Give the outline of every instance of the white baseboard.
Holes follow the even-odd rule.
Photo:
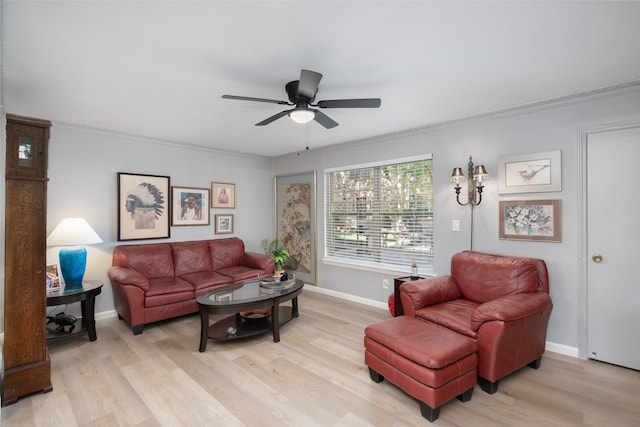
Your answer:
[[[98,313],[95,314],[95,320],[101,320],[110,318],[117,317],[117,312],[114,308],[114,310],[111,310]]]
[[[337,291],[321,288],[313,285],[309,285],[304,287],[304,291],[309,291],[316,292],[342,299],[378,308],[384,309],[388,309],[388,305],[385,303],[344,293]]]
[[[385,303],[336,291],[318,287],[313,285],[309,285],[304,288],[307,291],[316,292],[345,300],[358,303],[377,308],[388,310],[388,305]],[[547,341],[545,346],[545,350],[556,353],[577,358],[580,356],[577,348]],[[116,310],[110,310],[104,312],[96,313],[95,318],[97,320],[112,318],[117,316]]]
[[[382,309],[388,309],[387,304],[381,302],[368,299],[351,295],[336,291],[320,288],[314,285],[308,285],[304,287],[304,291],[309,291],[321,293],[342,299]],[[117,312],[115,309],[98,313],[95,314],[95,320],[99,320],[117,317]]]
[[[547,341],[545,344],[545,350],[556,353],[577,358],[579,358],[579,353],[578,348],[564,345]]]
[[[382,309],[388,309],[388,305],[385,303],[368,299],[347,294],[338,291],[321,288],[311,285],[304,287],[305,291],[309,291],[316,292],[332,296],[338,298]],[[580,356],[577,348],[551,342],[547,341],[545,344],[545,350],[556,353],[577,358]]]

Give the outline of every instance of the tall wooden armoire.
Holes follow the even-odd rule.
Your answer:
[[[2,390],[2,406],[16,402],[19,397],[36,392],[52,390],[49,357],[46,345],[46,227],[48,142],[51,122],[7,114],[6,139],[5,267],[4,328],[4,378]]]

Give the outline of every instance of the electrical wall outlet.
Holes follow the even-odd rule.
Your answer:
[[[387,279],[383,279],[382,282],[382,288],[385,289],[389,289],[389,280]]]

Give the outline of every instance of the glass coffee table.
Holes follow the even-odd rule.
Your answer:
[[[274,342],[280,342],[279,326],[286,323],[299,316],[297,297],[302,292],[304,284],[301,280],[295,279],[277,284],[270,282],[264,283],[259,280],[236,284],[200,295],[197,300],[201,316],[201,335],[199,351],[205,352],[208,339],[223,340],[230,340],[252,336],[272,331]],[[233,314],[210,325],[209,314]],[[289,300],[293,301],[291,306],[281,306],[280,304]]]

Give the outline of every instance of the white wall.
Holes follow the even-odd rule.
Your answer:
[[[262,252],[261,240],[273,236],[272,181],[272,160],[265,157],[239,155],[93,130],[69,126],[53,122],[49,150],[49,171],[47,228],[49,234],[60,220],[69,216],[83,216],[102,238],[104,243],[87,247],[88,259],[85,278],[101,280],[105,283],[102,294],[96,299],[96,313],[108,312],[114,308],[112,295],[107,275],[114,245],[205,239],[236,236],[243,239],[248,251]],[[211,188],[211,181],[236,183],[236,209],[211,209],[211,224],[207,226],[190,226],[170,227],[171,239],[117,242],[117,172],[170,176],[170,185],[204,188]],[[214,213],[234,214],[234,234],[214,235]],[[58,248],[47,248],[47,263],[58,263]]]
[[[470,154],[476,164],[485,164],[491,179],[486,182],[482,204],[474,210],[474,225],[473,250],[542,258],[548,265],[554,306],[547,338],[550,342],[570,348],[577,356],[578,338],[578,270],[582,264],[578,246],[579,231],[578,130],[623,123],[640,123],[640,84],[615,91],[544,105],[495,114],[368,141],[295,154],[276,159],[273,172],[277,175],[313,170],[318,174],[317,198],[318,254],[322,259],[324,226],[323,173],[325,168],[433,153],[434,163],[434,203],[435,249],[434,272],[439,275],[449,274],[451,254],[470,248],[470,207],[458,207],[449,178],[453,167],[460,166],[465,171]],[[500,200],[545,199],[562,199],[562,243],[504,241],[498,239],[498,206]],[[538,152],[562,150],[562,192],[498,195],[496,171],[498,156]],[[382,302],[386,301],[390,291],[382,288],[382,278],[392,279],[394,275],[323,264],[319,258],[317,272],[320,287]],[[451,219],[461,219],[461,232],[451,232]]]

